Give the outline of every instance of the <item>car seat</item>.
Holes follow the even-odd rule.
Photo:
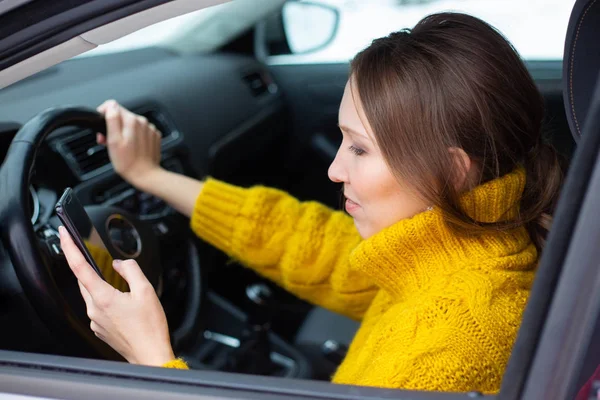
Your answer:
[[[563,61],[563,99],[569,127],[574,138],[578,145],[568,176],[562,191],[546,246],[541,258],[534,284],[513,351],[504,376],[501,392],[501,399],[514,399],[519,398],[527,380],[528,376],[560,276],[579,213],[579,209],[588,187],[588,183],[595,165],[600,147],[600,86],[596,85],[600,70],[600,0],[577,0],[572,11],[567,31]],[[579,388],[592,373],[600,362],[600,340],[591,340],[591,346],[581,368]],[[600,338],[600,324],[596,324],[594,336]]]

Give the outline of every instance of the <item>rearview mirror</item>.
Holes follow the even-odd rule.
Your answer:
[[[289,1],[284,4],[282,11],[282,16],[283,26],[288,45],[291,53],[296,54],[312,52],[320,49],[328,45],[335,37],[339,23],[339,13],[337,9],[323,4],[300,1]]]

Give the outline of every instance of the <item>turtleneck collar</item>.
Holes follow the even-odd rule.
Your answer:
[[[398,222],[360,243],[350,255],[350,262],[353,268],[362,271],[372,277],[376,284],[399,301],[417,291],[425,290],[437,278],[450,275],[462,269],[494,268],[494,263],[484,261],[519,253],[532,244],[525,228],[518,228],[507,231],[490,231],[476,235],[462,235],[446,226],[441,210],[435,208]],[[508,174],[479,186],[462,196],[461,202],[466,212],[474,219],[481,222],[495,222],[514,218],[519,213],[519,204],[525,185],[525,172],[520,168]]]

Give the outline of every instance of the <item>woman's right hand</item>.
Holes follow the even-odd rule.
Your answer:
[[[147,182],[156,171],[160,170],[161,144],[161,135],[154,125],[148,122],[146,118],[135,114],[123,107],[113,100],[108,100],[96,109],[105,116],[107,128],[107,135],[97,134],[97,143],[107,145],[110,160],[115,170],[120,176],[134,186],[139,188],[147,186]]]
[[[203,187],[202,182],[184,175],[166,170],[160,166],[161,148],[161,136],[159,131],[143,117],[135,114],[121,106],[115,100],[109,100],[102,104],[97,110],[105,116],[107,128],[107,135],[97,134],[97,143],[107,146],[110,159],[116,172],[124,179],[139,190],[153,195],[163,200],[182,214],[190,217],[193,212],[197,198]]]

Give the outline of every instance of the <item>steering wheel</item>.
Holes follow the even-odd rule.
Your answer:
[[[64,270],[50,257],[46,256],[40,245],[40,238],[33,229],[28,208],[30,176],[35,164],[36,153],[50,132],[63,127],[74,126],[106,134],[106,124],[103,116],[96,111],[75,107],[51,108],[34,117],[21,128],[12,141],[0,172],[0,187],[4,189],[0,201],[0,233],[24,292],[42,320],[58,338],[60,342],[68,344],[65,349],[70,355],[97,357],[122,361],[122,357],[94,335],[90,328],[82,297],[66,295],[78,291],[76,280],[71,277],[67,280],[59,278],[59,269]],[[112,207],[92,206],[85,208],[102,238],[109,238],[114,235],[121,237],[123,233],[136,234],[138,248],[135,252],[135,258],[151,283],[160,292],[162,277],[158,241],[150,225],[125,211]],[[178,329],[171,333],[175,348],[195,335],[199,325],[201,299],[203,293],[199,259],[194,246],[190,241],[188,259],[188,305]],[[123,253],[115,241],[105,240],[109,252],[114,255]],[[110,221],[118,221],[112,227]],[[127,229],[127,233],[118,230]]]

